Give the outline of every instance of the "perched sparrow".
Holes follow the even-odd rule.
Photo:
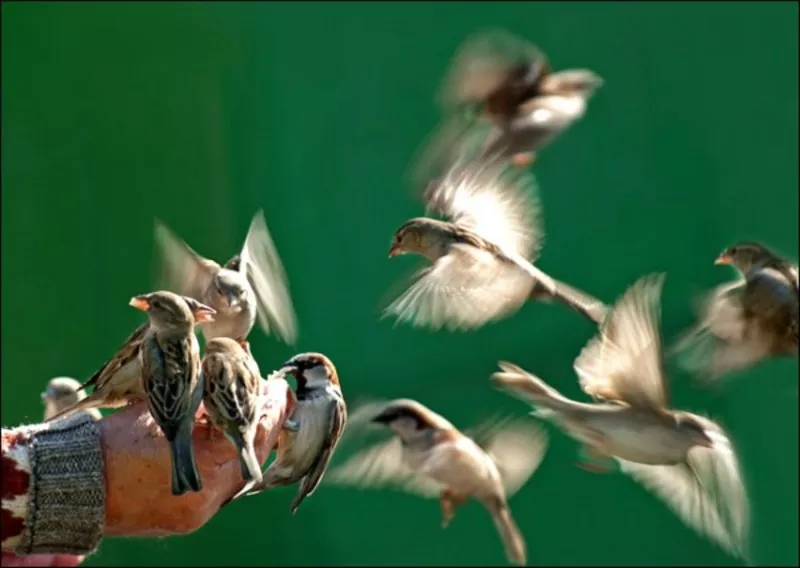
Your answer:
[[[259,401],[261,377],[257,363],[243,348],[239,343],[229,338],[220,337],[209,340],[206,345],[201,367],[201,381],[204,386],[203,402],[212,424],[219,428],[234,446],[239,454],[243,479],[248,482],[260,482],[262,478],[261,468],[254,449],[254,443],[259,417]]]
[[[160,221],[156,221],[155,231],[157,240],[163,251],[165,279],[169,287],[177,292],[195,299],[215,309],[217,313],[213,322],[202,328],[206,340],[218,337],[229,337],[236,340],[245,341],[257,318],[266,333],[272,332],[291,345],[296,340],[296,320],[284,270],[280,258],[268,231],[263,212],[259,211],[252,220],[242,251],[222,267],[215,262],[201,256],[188,246]]]
[[[298,492],[291,505],[291,510],[293,514],[306,497],[312,495],[322,479],[327,467],[346,426],[347,410],[336,369],[328,358],[318,353],[303,353],[293,357],[279,369],[279,373],[294,375],[297,385],[296,391],[297,403],[292,418],[279,436],[277,456],[264,473],[262,482],[243,492],[250,495],[275,487],[300,482]]]
[[[424,497],[440,499],[444,528],[451,522],[456,507],[473,498],[482,503],[490,513],[501,536],[509,562],[524,565],[526,561],[526,548],[524,539],[512,517],[506,500],[527,481],[537,468],[547,448],[547,438],[542,430],[527,420],[503,420],[481,425],[473,438],[462,433],[444,418],[416,401],[400,399],[379,406],[366,404],[356,411],[354,426],[360,426],[363,417],[384,425],[398,435],[361,451],[331,472],[325,483],[375,488],[395,488]]]
[[[535,158],[535,153],[585,114],[587,101],[602,84],[602,79],[590,70],[572,69],[553,73],[546,55],[534,45],[505,31],[489,30],[470,36],[459,49],[443,83],[441,98],[445,119],[423,151],[417,170],[418,182],[437,175],[437,170],[452,161],[453,151],[468,149],[477,160],[511,160],[521,166],[529,165]],[[491,128],[487,137],[483,132],[480,122],[487,122]]]
[[[172,456],[172,494],[181,495],[190,490],[196,492],[202,490],[202,483],[198,473],[193,450],[192,430],[196,412],[203,397],[203,386],[200,377],[200,363],[199,346],[194,333],[195,323],[212,322],[215,310],[196,301],[167,291],[159,291],[131,298],[130,305],[148,313],[150,326],[142,343],[140,354],[142,362],[142,382],[149,411],[160,428],[169,444]]]
[[[588,457],[607,467],[616,459],[622,470],[660,497],[690,527],[714,541],[732,554],[744,556],[749,522],[749,505],[736,456],[727,436],[717,424],[698,415],[670,409],[658,327],[660,290],[663,283],[663,275],[650,275],[642,278],[629,288],[613,308],[599,335],[588,343],[574,363],[583,391],[592,396],[609,402],[586,404],[568,399],[540,379],[509,363],[500,363],[501,371],[492,376],[494,384],[530,402],[537,410],[534,414],[553,422],[569,435],[583,444]]]
[[[716,264],[732,265],[740,275],[739,280],[718,287],[710,293],[701,306],[701,321],[677,343],[675,350],[688,353],[684,361],[689,369],[709,379],[715,379],[728,372],[745,369],[769,357],[798,356],[798,267],[758,243],[741,242],[728,248],[716,259]]]
[[[595,321],[601,321],[605,313],[603,304],[591,297],[556,281],[531,264],[540,247],[543,236],[539,203],[533,176],[527,172],[504,167],[485,167],[473,164],[456,164],[442,182],[429,187],[424,196],[429,209],[451,219],[445,222],[422,216],[407,221],[395,233],[388,257],[413,252],[427,258],[433,265],[418,272],[414,283],[385,309],[384,316],[393,315],[400,321],[433,328],[471,329],[516,312],[528,298],[542,300],[557,299]]]
[[[89,386],[93,387],[92,393],[81,399],[74,405],[58,412],[50,417],[50,421],[64,417],[77,411],[87,410],[97,408],[117,408],[125,406],[130,403],[145,398],[141,380],[141,363],[140,354],[142,343],[150,327],[149,321],[136,328],[110,360],[106,361],[88,380],[78,387],[82,390]]]
[[[86,397],[85,393],[81,391],[81,384],[74,379],[66,377],[58,377],[49,381],[47,388],[41,395],[42,402],[45,406],[44,418],[45,422],[62,411],[75,405]],[[92,408],[85,411],[97,421],[102,417],[100,413],[96,408]]]

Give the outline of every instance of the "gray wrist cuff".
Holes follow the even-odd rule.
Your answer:
[[[30,432],[30,455],[31,471],[28,519],[19,549],[25,554],[87,554],[97,547],[104,531],[106,494],[103,457],[99,428],[95,420],[84,411],[64,419],[33,427]]]

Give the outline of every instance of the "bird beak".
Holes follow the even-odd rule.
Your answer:
[[[146,296],[141,295],[133,297],[128,304],[135,308],[145,312],[149,311],[150,307],[150,304],[146,297]]]
[[[715,260],[714,264],[717,265],[727,265],[731,264],[731,257],[725,254],[721,255]]]
[[[198,306],[193,310],[193,314],[195,318],[195,322],[198,323],[213,322],[216,311],[212,308],[203,304],[198,304]]]
[[[40,397],[42,402],[46,402],[48,397],[48,393],[46,391],[40,393]]]
[[[388,254],[388,258],[392,258],[402,253],[402,252],[398,246],[393,244],[390,249]]]

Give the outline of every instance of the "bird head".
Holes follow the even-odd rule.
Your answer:
[[[215,305],[222,306],[226,306],[226,310],[234,312],[238,312],[246,306],[248,287],[246,280],[240,273],[229,270],[220,270],[215,276],[212,282],[212,293],[215,297]]]
[[[578,95],[585,99],[589,98],[604,84],[604,80],[598,75],[592,71],[587,69],[571,69],[552,73],[543,78],[540,86],[540,90],[543,94],[564,95]]]
[[[158,291],[147,294],[135,296],[130,300],[129,304],[138,309],[147,312],[153,327],[159,331],[183,330],[189,328],[195,323],[203,323],[213,321],[213,316],[217,313],[214,309],[191,298],[186,297],[167,291]]]
[[[676,424],[679,431],[690,439],[693,445],[709,448],[714,447],[714,438],[712,434],[701,421],[690,415],[684,414],[676,414]]]
[[[331,383],[339,386],[339,380],[337,371],[332,362],[324,355],[320,353],[309,352],[296,355],[287,361],[280,367],[279,371],[293,376],[297,382],[297,390],[300,391],[318,388],[324,388]]]
[[[50,380],[45,391],[41,393],[41,400],[46,403],[49,400],[55,400],[67,397],[74,397],[75,403],[86,395],[80,390],[81,385],[77,380],[67,377],[57,377]]]
[[[427,243],[429,239],[429,220],[425,218],[417,218],[407,221],[396,230],[393,237],[391,246],[388,254],[389,258],[403,254],[411,253],[424,254],[427,249]]]
[[[382,424],[391,429],[403,439],[413,438],[421,433],[433,430],[440,431],[451,431],[455,428],[445,419],[418,402],[410,399],[397,399],[386,404],[372,419],[373,423]]]
[[[766,264],[775,259],[776,257],[774,253],[764,246],[755,242],[742,241],[728,247],[719,255],[715,261],[715,265],[728,265],[732,266],[742,274],[746,274],[753,266]]]

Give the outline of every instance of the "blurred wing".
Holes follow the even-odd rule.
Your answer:
[[[472,329],[517,310],[526,300],[532,285],[530,276],[514,265],[500,261],[492,253],[466,245],[454,245],[450,253],[442,257],[431,266],[420,271],[414,283],[385,309],[382,317],[395,316],[398,322],[408,322],[415,326],[426,326],[434,330],[443,327],[450,329]]]
[[[695,327],[683,335],[673,347],[671,351],[681,353],[680,360],[682,365],[686,370],[707,380],[715,380],[730,372],[749,368],[769,354],[769,345],[755,337],[749,337],[754,327],[748,325],[744,312],[742,297],[746,288],[744,279],[716,287],[699,305],[700,320]]]
[[[695,448],[690,452],[688,465],[670,466],[656,466],[640,464],[619,460],[623,472],[627,474],[666,503],[682,521],[699,534],[703,535],[716,543],[730,554],[740,557],[747,557],[747,541],[749,529],[749,503],[735,454],[728,446],[718,449]]]
[[[589,342],[575,361],[574,368],[579,377],[582,389],[590,396],[607,400],[623,402],[635,406],[663,408],[670,404],[664,375],[659,327],[660,314],[659,300],[664,278],[664,274],[652,274],[640,278],[622,295],[601,327],[600,334]]]
[[[325,483],[353,486],[372,489],[395,489],[427,498],[434,498],[440,495],[442,487],[438,482],[418,474],[404,463],[402,441],[395,436],[387,441],[379,443],[357,453],[340,466],[332,469],[324,479]]]
[[[527,171],[518,168],[483,165],[479,163],[466,163],[462,162],[452,167],[441,183],[435,185],[428,193],[428,207],[440,214],[449,217],[454,223],[490,242],[509,254],[515,254],[530,262],[537,253],[543,242],[543,227],[541,209],[535,177]]]
[[[161,220],[155,219],[155,239],[162,256],[162,268],[160,278],[161,285],[172,291],[201,301],[204,294],[216,273],[220,270],[220,266],[212,260],[207,259],[198,254],[165,225]]]
[[[464,433],[470,437],[492,458],[500,473],[507,497],[510,497],[518,491],[534,473],[542,461],[548,445],[548,437],[545,430],[529,419],[500,418],[485,422],[475,428]]]
[[[442,175],[454,164],[462,160],[471,161],[477,157],[485,143],[486,134],[490,131],[490,126],[479,123],[459,113],[449,113],[420,146],[415,157],[412,161],[411,180],[415,191],[438,179]]]
[[[297,324],[293,305],[288,288],[287,278],[277,250],[272,240],[266,224],[263,211],[259,211],[252,220],[241,255],[241,265],[253,287],[257,298],[259,323],[266,333],[273,333],[288,344],[293,345],[297,337]]]
[[[538,62],[541,74],[547,73],[549,66],[546,56],[534,45],[510,33],[500,30],[487,30],[470,36],[458,50],[443,83],[440,96],[442,104],[449,107],[482,102],[504,82],[515,67],[533,62]]]

